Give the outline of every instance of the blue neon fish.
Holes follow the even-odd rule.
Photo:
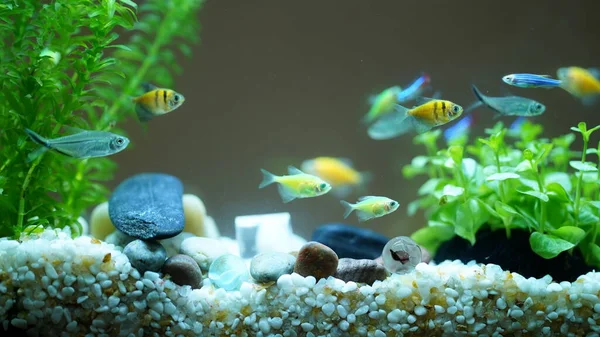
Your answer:
[[[503,77],[502,80],[506,83],[510,85],[522,88],[544,88],[549,89],[561,86],[562,82],[561,80],[551,78],[549,75],[541,75],[525,73],[519,74],[510,74]]]
[[[431,77],[427,74],[423,74],[418,78],[410,85],[403,90],[400,91],[397,95],[397,99],[398,103],[403,103],[412,100],[416,99],[416,97],[420,96],[426,88],[427,88],[431,81]]]
[[[474,123],[474,119],[473,114],[468,114],[453,125],[449,127],[444,131],[443,135],[447,142],[449,142],[462,135],[469,132],[470,128]]]

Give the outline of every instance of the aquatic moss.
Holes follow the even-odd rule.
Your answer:
[[[408,205],[409,216],[423,209],[428,225],[412,234],[412,239],[433,252],[444,242],[458,236],[475,245],[477,231],[484,229],[503,230],[510,239],[512,229],[530,232],[529,242],[531,248],[537,255],[550,260],[566,250],[570,253],[579,248],[588,265],[600,267],[600,250],[598,232],[600,221],[600,180],[597,162],[600,157],[600,142],[597,148],[590,148],[591,134],[600,127],[589,129],[584,122],[570,129],[574,132],[551,138],[542,138],[543,126],[526,121],[519,130],[506,128],[500,121],[491,129],[485,129],[486,137],[479,137],[471,143],[467,134],[448,142],[445,148],[438,148],[439,129],[415,137],[414,142],[425,146],[428,154],[415,157],[410,164],[403,167],[403,175],[409,179],[421,175],[429,176],[418,192],[419,198]],[[578,134],[583,139],[583,150],[578,152],[570,149]],[[588,160],[592,155],[594,162]]]
[[[103,130],[126,134],[116,126],[128,118],[136,118],[130,97],[141,93],[141,82],[148,82],[171,88],[174,83],[173,75],[182,72],[175,59],[177,52],[190,57],[192,44],[199,42],[199,26],[197,15],[204,1],[198,0],[148,0],[139,5],[130,0],[58,0],[50,1],[28,0],[9,0],[0,5],[0,236],[17,236],[26,228],[73,226],[74,236],[81,232],[77,220],[86,209],[107,199],[108,191],[103,182],[111,179],[116,166],[111,158],[96,158],[79,160],[48,152],[29,163],[26,156],[37,147],[25,134],[24,129],[29,128],[49,138],[63,136],[66,126],[89,130]]]

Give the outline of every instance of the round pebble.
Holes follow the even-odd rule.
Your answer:
[[[264,283],[277,280],[281,275],[293,273],[296,258],[290,254],[278,252],[267,252],[256,255],[252,259],[250,265],[250,274],[256,281]]]
[[[183,203],[184,215],[184,231],[187,232],[192,233],[197,236],[203,237],[207,235],[205,235],[204,225],[206,214],[206,209],[204,204],[200,198],[195,195],[191,194],[184,194],[182,199]]]
[[[384,280],[387,276],[387,272],[385,268],[374,260],[364,259],[340,258],[338,264],[337,271],[333,276],[347,282],[351,281],[363,283],[372,284],[377,280]]]
[[[124,248],[123,253],[129,258],[131,265],[135,268],[142,274],[147,271],[151,271],[156,272],[160,270],[167,258],[167,254],[165,248],[159,243],[152,241],[135,240],[130,243]]]
[[[90,232],[91,236],[99,240],[103,240],[111,233],[116,229],[111,220],[109,216],[108,202],[103,202],[95,207],[91,213],[90,218]]]
[[[215,259],[221,256],[229,253],[226,245],[221,240],[199,237],[192,237],[184,240],[181,244],[180,253],[192,257],[198,264],[203,271],[207,271]]]
[[[181,245],[184,240],[191,237],[195,237],[195,235],[191,233],[186,232],[182,232],[174,237],[168,239],[160,240],[159,242],[163,245],[166,250],[169,257],[173,256],[179,253],[180,251]]]
[[[390,240],[385,246],[382,253],[383,265],[389,272],[394,273],[401,274],[409,272],[413,270],[417,264],[421,263],[422,256],[421,249],[411,238],[404,236],[399,236]]]
[[[136,239],[134,238],[129,236],[117,230],[108,235],[104,240],[107,243],[114,244],[115,246],[124,247],[134,240]]]
[[[166,260],[162,268],[162,272],[171,276],[171,280],[179,285],[188,285],[195,289],[200,288],[202,283],[202,273],[196,261],[187,255],[179,254],[171,257]]]
[[[238,290],[243,282],[249,280],[250,275],[244,261],[238,256],[231,254],[226,254],[219,257],[213,261],[209,268],[208,275],[209,278],[217,287],[222,288],[228,291]]]
[[[313,241],[309,241],[299,251],[294,270],[298,274],[304,276],[314,276],[317,280],[334,275],[337,270],[338,264],[338,256],[332,249],[320,243]]]

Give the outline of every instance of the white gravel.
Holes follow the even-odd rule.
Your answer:
[[[496,265],[465,264],[450,261],[437,265],[419,264],[414,272],[390,277],[371,286],[331,278],[318,280],[294,274],[281,276],[275,284],[267,287],[244,282],[239,291],[228,292],[214,287],[208,279],[204,280],[202,288],[193,290],[188,286],[178,286],[158,273],[148,272],[142,275],[133,268],[119,247],[86,237],[71,239],[68,232],[49,230],[19,241],[0,240],[0,332],[9,327],[27,329],[30,336],[140,337],[145,336],[274,336],[283,337],[306,336],[520,336],[600,336],[600,273],[592,272],[581,276],[576,282],[552,282],[550,277],[535,279],[504,271]]]

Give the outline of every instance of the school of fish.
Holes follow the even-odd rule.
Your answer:
[[[485,107],[494,112],[496,118],[503,116],[517,116],[510,129],[517,133],[525,118],[542,115],[546,110],[546,105],[533,99],[514,95],[492,96],[485,95],[475,84],[471,88],[476,100],[465,109],[453,101],[442,99],[440,90],[429,97],[422,94],[431,88],[431,76],[423,72],[419,77],[403,89],[398,84],[385,89],[380,94],[369,97],[370,109],[362,119],[362,124],[367,127],[367,133],[371,139],[380,140],[392,139],[410,132],[421,134],[454,121],[459,120],[443,132],[447,142],[467,133],[476,120],[471,112],[480,107]],[[370,172],[356,170],[350,158],[320,156],[302,161],[300,169],[292,165],[288,166],[288,174],[276,175],[262,168],[263,179],[259,185],[260,189],[276,183],[281,200],[286,204],[297,199],[318,197],[330,193],[336,197],[342,199],[354,192],[362,194],[366,193],[368,183],[373,179]],[[126,149],[130,142],[127,137],[105,131],[95,130],[83,130],[71,127],[64,127],[71,134],[50,139],[31,129],[23,130],[38,147],[27,156],[28,163],[48,151],[53,151],[62,155],[78,159],[83,159],[113,155]],[[595,104],[600,96],[600,70],[595,68],[570,67],[558,68],[555,79],[545,74],[519,73],[505,75],[501,79],[507,85],[525,89],[540,88],[546,89],[561,88],[586,105]],[[182,106],[185,101],[184,95],[172,89],[158,87],[149,83],[143,83],[141,95],[129,98],[140,123],[147,123],[155,118],[171,112]],[[356,203],[339,200],[345,211],[344,218],[355,212],[360,222],[384,216],[397,210],[400,205],[397,201],[384,196],[362,195]],[[412,101],[416,102],[411,108],[406,104]]]

